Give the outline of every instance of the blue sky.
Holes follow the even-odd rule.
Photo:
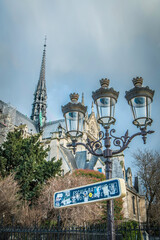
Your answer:
[[[146,147],[139,136],[130,144],[130,148],[125,151],[125,158],[126,166],[134,166],[132,154],[138,148],[144,149],[144,147],[159,150],[159,137],[160,107],[159,109],[160,75],[160,0],[136,0],[132,1],[124,0],[83,0],[79,1],[71,0],[28,0],[24,1],[20,0],[0,0],[0,42],[1,46],[0,51],[0,99],[10,104],[26,115],[30,117],[33,100],[33,95],[39,76],[43,47],[45,34],[47,37],[46,64],[46,79],[48,99],[47,117],[48,121],[62,118],[61,107],[69,101],[69,94],[72,92],[77,92],[81,95],[84,91],[85,102],[90,112],[92,100],[91,93],[100,87],[99,82],[100,79],[106,77],[110,79],[110,84],[115,90],[120,91],[118,102],[116,105],[116,122],[115,127],[117,135],[123,135],[128,128],[130,134],[136,133],[137,129],[132,123],[132,117],[130,109],[124,97],[126,91],[133,87],[132,81],[133,77],[142,76],[144,80],[144,85],[156,90],[152,110],[152,116],[154,121],[151,129],[157,131],[153,135],[148,137]]]

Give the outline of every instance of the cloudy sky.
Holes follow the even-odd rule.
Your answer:
[[[46,64],[46,78],[48,101],[47,115],[48,121],[62,118],[61,107],[69,101],[69,94],[72,92],[77,92],[81,95],[84,91],[85,101],[90,113],[92,100],[91,96],[92,92],[100,87],[99,82],[100,79],[106,77],[110,79],[110,84],[115,90],[120,91],[118,102],[116,105],[116,122],[115,127],[117,135],[123,135],[128,127],[130,135],[138,131],[132,123],[132,117],[130,109],[124,97],[126,91],[133,87],[132,81],[133,77],[142,76],[144,80],[144,84],[156,90],[152,107],[152,116],[154,120],[152,127],[156,132],[148,137],[146,148],[155,149],[159,152],[160,118],[160,97],[159,99],[160,88],[160,0],[136,0],[132,1],[124,0],[80,0],[12,0],[0,0],[0,7],[0,99],[10,104],[26,115],[30,117],[33,100],[33,95],[39,76],[45,34],[47,37]],[[138,148],[145,149],[140,136],[130,144],[130,148],[125,151],[125,156],[126,166],[134,166],[132,154]]]

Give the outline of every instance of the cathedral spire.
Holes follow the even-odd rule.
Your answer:
[[[81,102],[83,106],[84,104],[84,93],[82,93],[82,101]]]
[[[91,111],[93,114],[94,110],[94,102],[92,101]]]
[[[45,91],[44,90],[46,91],[46,87],[45,74],[45,68],[46,54],[46,38],[45,36],[45,40],[43,53],[41,66],[39,79],[36,91],[35,92],[36,95],[37,90],[41,90]]]
[[[45,39],[43,53],[41,66],[39,79],[36,90],[35,91],[34,95],[34,99],[32,111],[31,119],[35,121],[37,124],[38,129],[41,130],[44,124],[45,124],[46,118],[46,107],[47,107],[46,103],[47,97],[46,88],[45,71],[46,52],[46,36]]]

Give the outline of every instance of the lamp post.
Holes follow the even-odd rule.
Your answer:
[[[115,129],[110,130],[110,126],[115,123],[116,119],[114,117],[115,109],[115,105],[117,101],[119,93],[114,90],[113,88],[109,88],[109,79],[105,78],[100,80],[101,87],[99,89],[92,93],[92,97],[97,108],[97,121],[104,127],[105,133],[102,131],[99,132],[99,139],[96,141],[90,141],[88,138],[86,143],[77,142],[77,138],[82,135],[83,131],[83,122],[87,108],[85,106],[78,102],[78,94],[70,94],[71,102],[64,106],[62,106],[62,111],[65,118],[66,123],[67,135],[71,136],[72,143],[67,146],[73,146],[74,154],[76,149],[76,146],[81,145],[85,147],[91,154],[101,157],[102,155],[105,159],[106,169],[106,179],[112,179],[112,157],[117,154],[120,153],[126,149],[133,138],[141,135],[144,143],[146,143],[146,138],[147,134],[153,133],[155,131],[147,131],[147,126],[152,124],[150,107],[153,100],[154,91],[146,87],[142,87],[143,79],[138,77],[133,79],[134,88],[126,92],[125,98],[127,99],[128,103],[131,107],[133,115],[133,124],[137,126],[141,130],[130,137],[128,134],[128,129],[123,137],[118,137],[114,136]],[[114,204],[112,199],[107,202],[107,240],[115,240],[114,212]],[[111,137],[113,140],[113,145],[120,148],[115,151],[111,149]],[[103,148],[102,144],[102,140],[104,140],[104,148],[102,153],[98,153],[97,150]]]

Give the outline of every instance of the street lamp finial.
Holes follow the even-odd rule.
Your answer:
[[[133,80],[132,80],[135,87],[142,87],[143,82],[143,78],[141,77],[135,77],[137,78],[133,78]]]
[[[101,87],[104,88],[108,88],[109,86],[110,80],[106,78],[102,78],[100,81]]]

